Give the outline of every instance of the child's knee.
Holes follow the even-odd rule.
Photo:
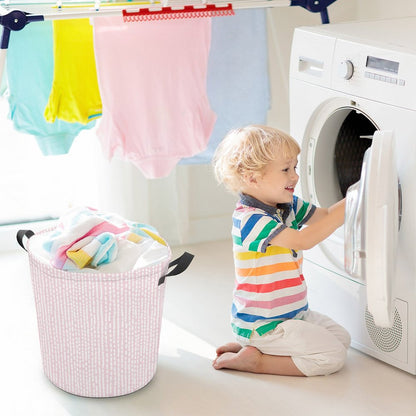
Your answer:
[[[343,332],[342,332],[340,340],[346,349],[348,349],[351,343],[351,337],[348,331],[343,328]]]
[[[337,372],[344,366],[347,356],[347,349],[341,343],[338,348],[322,353],[313,354],[299,357],[292,357],[295,364],[306,376],[311,376],[328,375]]]

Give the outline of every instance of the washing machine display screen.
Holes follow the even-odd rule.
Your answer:
[[[367,58],[366,67],[374,69],[376,69],[388,72],[398,74],[399,64],[399,62],[392,61],[384,59],[371,56],[367,56]]]

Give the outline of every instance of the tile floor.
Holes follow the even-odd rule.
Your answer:
[[[91,399],[74,396],[57,388],[43,375],[38,342],[35,311],[26,255],[23,250],[0,254],[0,338],[0,414],[7,416],[61,416],[65,415],[82,416],[132,415],[159,416],[231,416],[274,415],[367,416],[416,415],[416,377],[378,361],[355,350],[350,349],[347,365],[338,373],[327,377],[297,378],[249,374],[226,370],[216,371],[211,366],[216,346],[230,339],[228,317],[233,280],[233,268],[229,240],[174,248],[174,254],[179,255],[184,249],[196,255],[190,269],[178,277],[171,277],[167,283],[158,368],[155,377],[145,388],[126,396],[106,399]]]

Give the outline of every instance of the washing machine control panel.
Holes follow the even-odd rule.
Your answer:
[[[416,71],[416,56],[400,50],[385,49],[374,45],[367,45],[344,39],[337,39],[334,52],[330,87],[336,90],[362,97],[370,97],[374,100],[404,107],[411,109],[416,109],[416,79],[414,75]]]
[[[373,40],[367,43],[355,34],[349,35],[329,36],[323,28],[321,33],[317,28],[296,28],[294,37],[291,56],[291,67],[290,76],[293,80],[297,79],[309,83],[338,91],[353,96],[367,98],[372,100],[410,109],[416,111],[416,54],[413,48],[406,47],[407,41],[396,45],[388,41],[382,42],[380,37],[380,41]]]
[[[385,69],[388,67],[376,67],[369,64],[371,62],[375,59],[381,62],[390,62],[396,64],[398,69],[398,63],[391,61],[387,61],[383,59],[367,56],[367,63],[366,67],[373,70],[366,70],[364,73],[364,77],[375,80],[395,84],[401,86],[405,86],[405,80],[397,78],[398,77],[393,74],[397,74],[397,70],[393,71],[390,69]],[[339,62],[337,71],[340,78],[347,80],[351,79],[354,73],[355,68],[353,62],[347,59]],[[380,71],[389,74],[393,72],[392,76],[383,75]],[[378,69],[378,71],[374,72],[374,69]]]

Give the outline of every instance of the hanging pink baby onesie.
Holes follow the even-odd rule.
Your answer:
[[[119,154],[137,166],[147,178],[155,178],[167,176],[181,158],[193,155],[206,148],[216,117],[210,107],[206,92],[207,63],[211,37],[211,18],[202,18],[124,23],[121,16],[94,18],[94,42],[99,85],[103,107],[103,116],[97,133],[105,152],[109,158]]]

